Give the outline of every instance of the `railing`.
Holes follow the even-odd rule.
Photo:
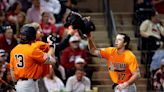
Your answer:
[[[114,40],[116,39],[114,39],[116,34],[117,34],[115,22],[112,11],[111,11],[110,7],[109,0],[102,0],[103,2],[103,4],[104,8],[103,6],[104,10],[103,8],[105,15],[105,20],[107,21],[105,21],[107,24],[108,36],[110,40],[111,46],[115,45],[114,44]]]

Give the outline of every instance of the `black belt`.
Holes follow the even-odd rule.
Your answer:
[[[28,80],[28,78],[20,78],[20,80]],[[33,79],[33,81],[36,81],[38,79]]]
[[[119,84],[115,83],[112,85],[112,89],[113,89]]]

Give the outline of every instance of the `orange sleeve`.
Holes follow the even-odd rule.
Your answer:
[[[135,56],[133,55],[132,54],[130,61],[129,68],[132,74],[137,73],[139,73],[139,68],[137,60]]]
[[[42,50],[44,52],[48,52],[49,50],[49,45],[46,43],[45,43],[40,46],[40,50]]]
[[[100,48],[100,56],[103,58],[108,58],[109,56],[112,52],[113,48],[109,47],[110,48]]]
[[[37,41],[31,45],[35,46],[34,47],[38,48],[44,52],[48,52],[49,50],[49,44],[41,41]]]
[[[43,51],[44,52],[48,52],[49,48],[49,44],[41,41],[36,42],[38,43],[38,45],[39,49]]]
[[[41,50],[37,48],[35,48],[32,53],[31,56],[35,61],[42,63],[44,63],[46,60],[48,58],[46,53],[45,53]]]

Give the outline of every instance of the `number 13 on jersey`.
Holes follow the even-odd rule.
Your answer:
[[[16,54],[14,55],[15,57],[16,62],[17,61],[16,65],[18,66],[16,67],[23,68],[24,66],[24,56],[21,54]]]

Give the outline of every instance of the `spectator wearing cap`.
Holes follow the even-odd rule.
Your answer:
[[[9,54],[12,49],[17,45],[17,42],[13,35],[13,31],[11,27],[12,26],[7,25],[5,26],[3,26],[4,33],[2,33],[4,34],[0,36],[0,41],[1,45],[0,43],[0,48],[3,49]]]
[[[79,57],[78,56],[75,60],[75,68],[78,69],[83,69],[85,65],[85,60],[83,58]]]
[[[66,92],[86,92],[86,89],[90,89],[91,85],[91,83],[89,79],[89,77],[88,79],[85,75],[85,73],[83,69],[76,69],[76,71],[74,75],[68,78],[66,85]]]
[[[159,91],[163,92],[164,90],[164,59],[162,59],[161,64],[161,66],[159,70],[158,69],[154,76],[154,81],[153,85],[155,90],[158,91]]]
[[[79,57],[78,56],[75,60],[75,68],[78,69],[84,69],[84,73],[85,72],[87,77],[91,80],[93,72],[94,71],[85,64],[85,60],[83,58]]]
[[[75,68],[75,59],[79,57],[82,57],[85,61],[85,65],[86,65],[88,61],[88,57],[85,50],[83,50],[79,48],[80,38],[76,36],[72,36],[69,40],[69,47],[68,47],[62,51],[60,59],[61,64],[65,69],[66,75],[66,79],[74,74],[73,72]]]

